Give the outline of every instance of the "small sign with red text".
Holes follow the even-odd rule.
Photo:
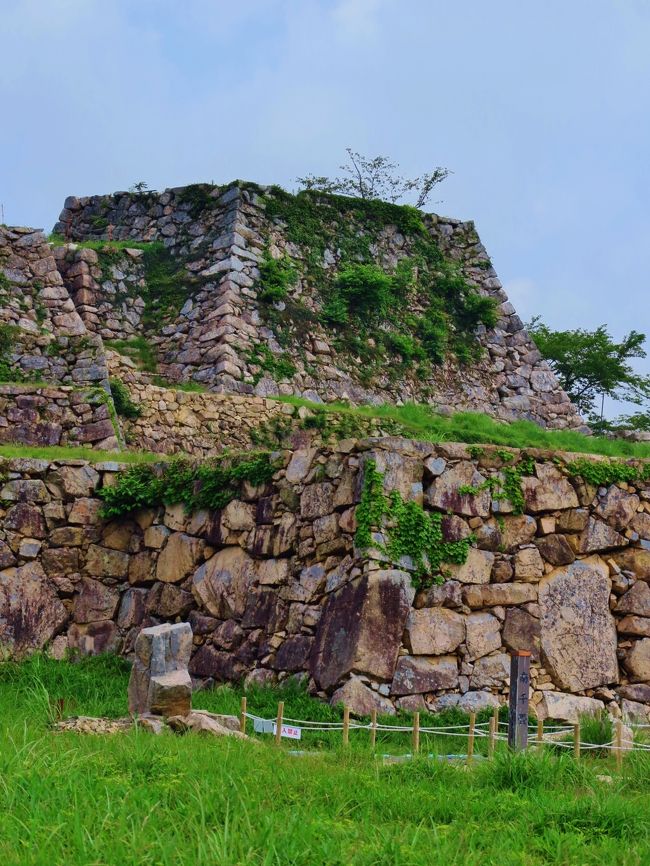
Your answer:
[[[301,728],[295,726],[283,724],[281,727],[281,737],[283,737],[297,740],[301,740]],[[273,733],[275,734],[277,730],[277,725],[275,722],[273,725]]]

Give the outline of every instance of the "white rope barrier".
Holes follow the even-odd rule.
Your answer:
[[[536,727],[529,725],[530,745],[550,745],[560,749],[587,751],[606,750],[610,752],[650,752],[650,743],[630,742],[618,747],[614,740],[604,743],[591,743],[580,741],[561,739],[562,735],[571,736],[575,730],[573,726],[561,726],[545,727],[540,739]],[[321,721],[298,719],[283,717],[283,723],[299,726],[307,732],[330,733],[353,730],[373,731],[377,733],[404,733],[413,734],[414,726],[349,722],[346,727],[342,721]],[[475,737],[485,739],[491,737],[496,742],[504,743],[508,741],[507,731],[508,727],[507,723],[497,722],[492,733],[489,729],[492,722],[487,721],[473,724],[448,725],[437,727],[421,727],[417,729],[421,735],[441,736],[463,738]],[[267,718],[245,711],[244,716],[254,722],[275,723],[275,718]],[[633,730],[650,730],[650,724],[627,724]]]

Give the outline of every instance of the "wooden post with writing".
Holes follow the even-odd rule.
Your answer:
[[[517,751],[526,749],[528,744],[528,715],[530,668],[530,651],[517,650],[511,654],[508,737],[508,747]]]

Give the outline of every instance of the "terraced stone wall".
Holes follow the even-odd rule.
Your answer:
[[[337,217],[328,210],[332,240],[317,256],[309,244],[293,241],[289,224],[273,210],[280,198],[274,189],[239,183],[226,187],[200,185],[142,194],[130,193],[67,199],[56,229],[70,241],[107,239],[162,242],[175,258],[184,277],[173,304],[167,305],[159,327],[147,327],[142,320],[152,314],[139,291],[128,252],[114,274],[98,284],[97,264],[88,260],[89,275],[78,262],[67,273],[80,287],[72,294],[88,327],[106,336],[144,334],[158,353],[158,373],[173,381],[196,381],[222,392],[267,396],[292,394],[318,400],[348,399],[358,403],[416,400],[445,408],[483,411],[506,420],[525,418],[553,428],[580,428],[582,421],[525,330],[506,294],[472,223],[432,215],[422,215],[425,234],[458,270],[466,284],[497,303],[498,320],[494,328],[479,327],[476,338],[484,351],[479,362],[459,366],[451,357],[427,372],[394,354],[375,358],[374,366],[352,351],[344,350],[336,328],[326,327],[323,309],[327,286],[344,265],[359,258],[335,240],[344,236],[365,250],[375,263],[391,272],[415,252],[417,241],[389,218],[369,237],[367,224],[357,223],[353,205]],[[265,301],[260,269],[270,259],[292,267],[294,276],[285,300]],[[412,313],[422,314],[422,298],[415,297]]]
[[[641,480],[595,487],[579,476],[568,457],[535,451],[524,465],[518,452],[450,444],[433,445],[388,437],[344,442],[339,446],[279,452],[274,480],[262,488],[243,487],[240,497],[218,512],[186,514],[179,505],[147,509],[115,522],[102,521],[97,490],[114,483],[119,464],[9,460],[2,464],[0,558],[0,643],[15,655],[48,645],[57,656],[72,648],[88,654],[110,650],[130,653],[139,628],[163,621],[189,620],[195,633],[191,672],[197,681],[271,682],[293,676],[306,678],[312,691],[329,700],[344,700],[358,711],[437,708],[452,705],[475,709],[507,700],[510,650],[525,649],[532,653],[531,699],[539,715],[572,719],[580,712],[606,707],[613,713],[647,718],[650,698],[650,485]],[[448,542],[473,536],[464,564],[443,564],[437,583],[418,588],[414,558],[403,556],[393,562],[385,551],[392,524],[376,527],[373,550],[358,550],[355,533],[369,460],[382,477],[383,488],[442,516],[442,535]],[[507,469],[522,466],[523,513],[500,494]]]

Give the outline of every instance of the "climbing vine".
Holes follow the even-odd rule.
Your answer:
[[[404,556],[410,557],[414,565],[413,585],[419,588],[443,582],[444,576],[440,571],[444,562],[463,564],[475,539],[473,535],[461,540],[451,542],[444,539],[442,527],[443,514],[439,512],[427,512],[414,501],[404,501],[397,490],[386,496],[383,491],[383,474],[378,471],[374,461],[368,461],[365,466],[364,485],[360,502],[356,511],[357,529],[354,542],[362,551],[374,547],[380,550],[396,563]],[[372,535],[380,529],[386,542],[377,541]]]
[[[523,513],[525,503],[521,480],[524,476],[530,476],[534,473],[535,463],[532,457],[524,455],[517,465],[503,467],[499,475],[489,477],[478,486],[468,485],[461,485],[457,491],[462,495],[470,495],[474,496],[486,490],[491,492],[493,499],[500,501],[507,501],[512,505],[513,513],[518,515]],[[504,452],[509,460],[513,459],[511,452]]]

